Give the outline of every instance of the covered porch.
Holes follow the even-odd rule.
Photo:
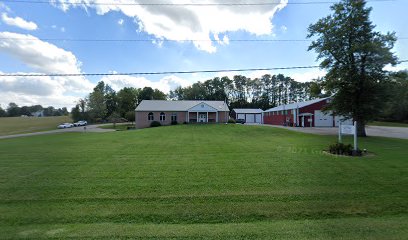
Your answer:
[[[190,123],[217,123],[218,121],[218,112],[208,112],[210,111],[203,112],[199,111],[201,112],[188,112],[186,121]]]
[[[313,114],[311,113],[302,113],[298,115],[299,126],[302,127],[313,127]]]

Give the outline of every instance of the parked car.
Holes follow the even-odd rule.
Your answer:
[[[245,124],[246,120],[245,122],[245,119],[236,119],[236,123],[239,124],[237,123],[244,124]]]
[[[87,121],[82,120],[77,122],[79,125],[80,126],[86,126],[87,125]]]
[[[74,127],[74,124],[70,123],[64,123],[59,125],[58,124],[57,128],[62,129],[66,128],[70,128]]]

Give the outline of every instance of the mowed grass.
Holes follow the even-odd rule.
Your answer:
[[[15,238],[96,238],[205,239],[408,239],[408,227],[408,140],[369,137],[360,141],[361,147],[373,152],[373,156],[361,158],[337,157],[325,154],[321,150],[335,140],[336,136],[317,136],[268,127],[235,125],[180,125],[139,130],[104,133],[71,133],[0,140],[0,239]]]
[[[68,116],[58,116],[56,117],[0,117],[0,136],[16,134],[36,132],[56,129],[59,124],[66,122],[72,122],[72,119]]]

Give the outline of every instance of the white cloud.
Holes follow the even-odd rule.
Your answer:
[[[284,34],[287,30],[287,27],[284,25],[281,26],[281,30]]]
[[[66,31],[65,27],[61,27],[60,30],[60,31],[64,33]]]
[[[300,73],[289,74],[290,77],[299,82],[306,82],[311,81],[318,78],[319,77],[324,77],[326,74],[327,73],[323,70],[317,69],[311,71]]]
[[[117,91],[125,87],[132,87],[139,88],[150,87],[159,89],[165,93],[169,93],[170,90],[173,90],[179,86],[185,87],[192,84],[192,82],[173,75],[169,75],[164,77],[158,81],[153,81],[148,79],[144,77],[128,76],[106,76],[100,79]]]
[[[143,31],[156,37],[172,40],[208,40],[206,41],[192,41],[198,49],[212,53],[216,51],[216,47],[209,36],[217,36],[222,33],[242,31],[257,35],[268,35],[272,34],[273,26],[271,20],[275,13],[287,5],[288,0],[282,0],[276,1],[276,4],[267,5],[239,6],[215,5],[200,6],[182,5],[174,5],[170,6],[166,5],[123,5],[123,3],[146,3],[146,1],[136,0],[112,0],[113,5],[97,5],[97,0],[82,0],[82,4],[76,4],[78,0],[54,0],[53,4],[58,6],[66,12],[70,7],[94,8],[99,15],[103,15],[111,11],[118,11],[129,17],[134,18],[138,25],[139,30]],[[207,0],[199,2],[212,4],[225,3],[225,0]],[[174,0],[159,0],[154,3],[180,3],[180,1]],[[226,35],[220,44],[228,44],[228,38]],[[195,1],[187,0],[182,3],[198,3]],[[244,3],[248,1],[231,1],[234,3]]]
[[[384,70],[389,71],[398,71],[407,70],[408,68],[408,63],[406,62],[399,64],[395,66],[393,66],[389,64],[384,67]]]
[[[49,104],[55,106],[59,104],[66,106],[72,106],[74,102],[72,99],[82,97],[91,91],[94,85],[83,76],[55,77],[23,77],[0,77],[0,86],[1,104],[4,105],[12,101],[22,105],[31,103],[44,105]],[[31,35],[6,32],[0,32],[0,52],[7,54],[23,63],[34,70],[32,74],[44,73],[49,74],[53,73],[60,74],[65,74],[70,73],[77,74],[81,74],[81,64],[76,57],[72,53],[47,42],[41,40]],[[29,74],[27,73],[13,73],[16,74]],[[54,100],[55,104],[52,104]]]
[[[120,25],[123,25],[124,21],[123,19],[119,19],[117,23]]]
[[[15,26],[26,30],[35,30],[39,27],[35,23],[31,21],[27,21],[19,17],[17,17],[13,18],[8,16],[7,13],[2,13],[2,21],[7,24],[11,26]]]

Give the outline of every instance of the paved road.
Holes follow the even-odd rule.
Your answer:
[[[400,127],[395,127],[373,126],[366,126],[366,130],[367,136],[375,136],[395,138],[408,139],[408,128]],[[321,135],[337,135],[338,133],[338,128],[311,127],[310,128],[292,127],[286,127],[273,125],[263,124],[263,126],[282,128],[286,129],[300,132],[316,134]]]
[[[0,136],[0,139],[4,139],[20,137],[32,136],[36,135],[55,134],[69,132],[85,132],[84,127],[72,127],[74,128],[58,129],[47,131],[38,132],[10,135]],[[113,129],[103,129],[98,127],[103,126],[103,124],[98,124],[100,125],[90,125],[86,126],[86,132],[107,132],[116,131]]]

